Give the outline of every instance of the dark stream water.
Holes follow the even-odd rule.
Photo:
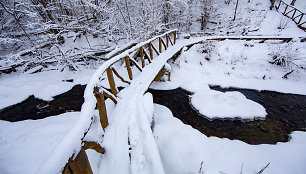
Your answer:
[[[32,95],[22,102],[8,107],[0,110],[0,120],[4,120],[13,122],[18,121],[29,119],[40,119],[52,116],[71,111],[80,111],[82,105],[84,101],[83,96],[84,91],[86,86],[84,85],[75,85],[71,90],[67,92],[54,97],[54,100],[50,101],[46,101],[36,98]]]
[[[268,91],[259,92],[254,90],[233,88],[225,89],[216,86],[210,88],[220,91],[238,91],[244,94],[247,98],[259,103],[265,107],[268,114],[266,120],[257,120],[253,121],[247,120],[228,120],[216,119],[212,120],[202,116],[192,108],[189,102],[189,96],[191,93],[180,88],[173,90],[155,90],[149,89],[148,91],[153,94],[154,99],[154,103],[162,104],[170,109],[175,117],[177,118],[208,136],[212,136],[223,137],[231,139],[238,139],[250,144],[274,144],[278,142],[285,142],[289,140],[289,134],[295,130],[305,131],[306,125],[306,96],[299,95],[285,94]],[[54,100],[47,102],[31,96],[22,102],[0,110],[0,119],[13,122],[29,119],[39,119],[71,111],[80,111],[83,100],[84,85],[75,85],[70,91],[54,97]]]
[[[289,140],[289,135],[291,132],[296,130],[305,131],[306,125],[306,96],[298,95],[286,94],[268,91],[264,91],[260,92],[255,90],[231,88],[225,89],[215,86],[210,89],[212,89],[224,92],[227,91],[238,91],[244,94],[248,98],[264,106],[268,114],[265,120],[257,120],[253,121],[249,120],[244,120],[216,119],[212,120],[200,115],[200,114],[191,107],[189,100],[189,96],[191,93],[182,89],[178,89],[165,91],[159,90],[148,90],[154,95],[154,102],[168,107],[176,118],[198,130],[208,136],[222,137],[232,139],[237,139],[245,142],[249,144],[274,144],[278,142],[285,142]]]

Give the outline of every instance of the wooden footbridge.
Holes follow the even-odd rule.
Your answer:
[[[295,22],[299,28],[304,29],[302,30],[306,31],[306,18],[305,13],[298,9],[294,6],[288,4],[281,0],[280,0],[278,4],[276,5],[275,6],[276,10],[280,12],[285,16],[289,18]]]
[[[85,100],[82,106],[80,118],[74,126],[56,146],[47,160],[39,168],[36,173],[39,174],[57,173],[74,174],[83,173],[81,174],[92,173],[92,169],[85,151],[87,149],[92,149],[103,155],[102,163],[104,171],[113,171],[110,173],[164,173],[163,167],[151,128],[152,120],[152,113],[148,113],[146,105],[153,105],[153,101],[145,94],[153,80],[159,80],[166,71],[164,67],[165,63],[183,49],[181,48],[208,40],[241,39],[246,40],[257,39],[266,40],[270,38],[264,37],[203,37],[192,39],[188,39],[177,41],[177,30],[173,30],[141,43],[135,45],[106,61],[95,73],[92,77],[85,90],[84,95]],[[93,139],[88,136],[93,127],[100,127],[101,135],[99,140]],[[119,81],[127,85],[119,91],[116,84]],[[279,38],[275,37],[269,39],[287,40],[293,38]],[[124,67],[124,71],[118,71],[118,67]]]
[[[104,154],[109,160],[108,166],[115,173],[135,173],[163,173],[163,169],[150,125],[149,115],[145,115],[143,103],[144,94],[154,79],[159,78],[163,75],[163,67],[168,60],[181,50],[184,46],[196,43],[204,39],[203,38],[177,43],[176,39],[177,35],[177,30],[172,30],[164,34],[138,44],[105,62],[96,72],[91,79],[86,88],[84,94],[85,101],[82,107],[80,119],[77,123],[65,136],[62,142],[59,142],[53,153],[45,163],[38,169],[37,173],[92,173],[91,167],[88,160],[85,150],[89,148],[95,150],[99,153]],[[104,133],[102,142],[92,141],[87,141],[86,136],[91,127],[97,124],[100,124]],[[110,120],[105,102],[105,97],[110,99],[115,106],[112,109]],[[114,80],[114,75],[128,86],[119,91]],[[128,78],[126,78],[115,69],[117,64],[122,65],[124,62],[126,73]],[[108,86],[102,86],[102,81],[108,81]],[[96,107],[100,115],[95,114]],[[138,62],[135,57],[141,57]]]

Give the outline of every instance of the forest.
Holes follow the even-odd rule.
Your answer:
[[[203,32],[209,21],[209,15],[212,10],[212,0],[167,0],[163,1],[155,0],[150,0],[146,1],[140,0],[24,0],[0,0],[0,6],[1,25],[0,32],[0,54],[2,55],[0,59],[1,65],[0,72],[7,73],[15,71],[18,66],[20,71],[27,71],[35,67],[46,68],[51,64],[56,66],[56,69],[62,69],[66,67],[72,70],[77,70],[78,65],[86,64],[91,61],[95,61],[102,58],[101,55],[110,52],[113,48],[114,44],[128,43],[133,40],[143,41],[153,36],[161,33],[170,29],[175,28],[182,32]],[[91,43],[94,38],[100,39],[97,44]],[[69,48],[63,49],[69,40],[71,43]],[[84,46],[78,47],[81,39]]]

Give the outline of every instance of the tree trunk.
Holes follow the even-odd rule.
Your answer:
[[[206,28],[208,19],[209,17],[208,8],[209,4],[208,0],[202,0],[201,3],[201,30],[204,30]]]
[[[170,4],[169,0],[165,0],[164,2],[163,9],[163,23],[164,23],[166,28],[169,28],[169,22],[170,10],[170,6],[169,2]]]
[[[237,0],[235,10],[234,19],[233,20],[237,19],[236,18],[236,14],[238,6],[239,0]]]

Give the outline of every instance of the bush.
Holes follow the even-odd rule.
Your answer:
[[[294,68],[292,67],[297,65],[294,62],[294,60],[298,59],[298,48],[294,45],[295,44],[291,42],[289,43],[279,43],[272,48],[271,50],[272,50],[268,55],[272,56],[273,61],[269,62],[276,65],[285,66],[283,67]]]
[[[284,16],[282,16],[280,20],[278,25],[278,29],[282,30],[286,28],[288,25],[290,21],[290,19]]]

